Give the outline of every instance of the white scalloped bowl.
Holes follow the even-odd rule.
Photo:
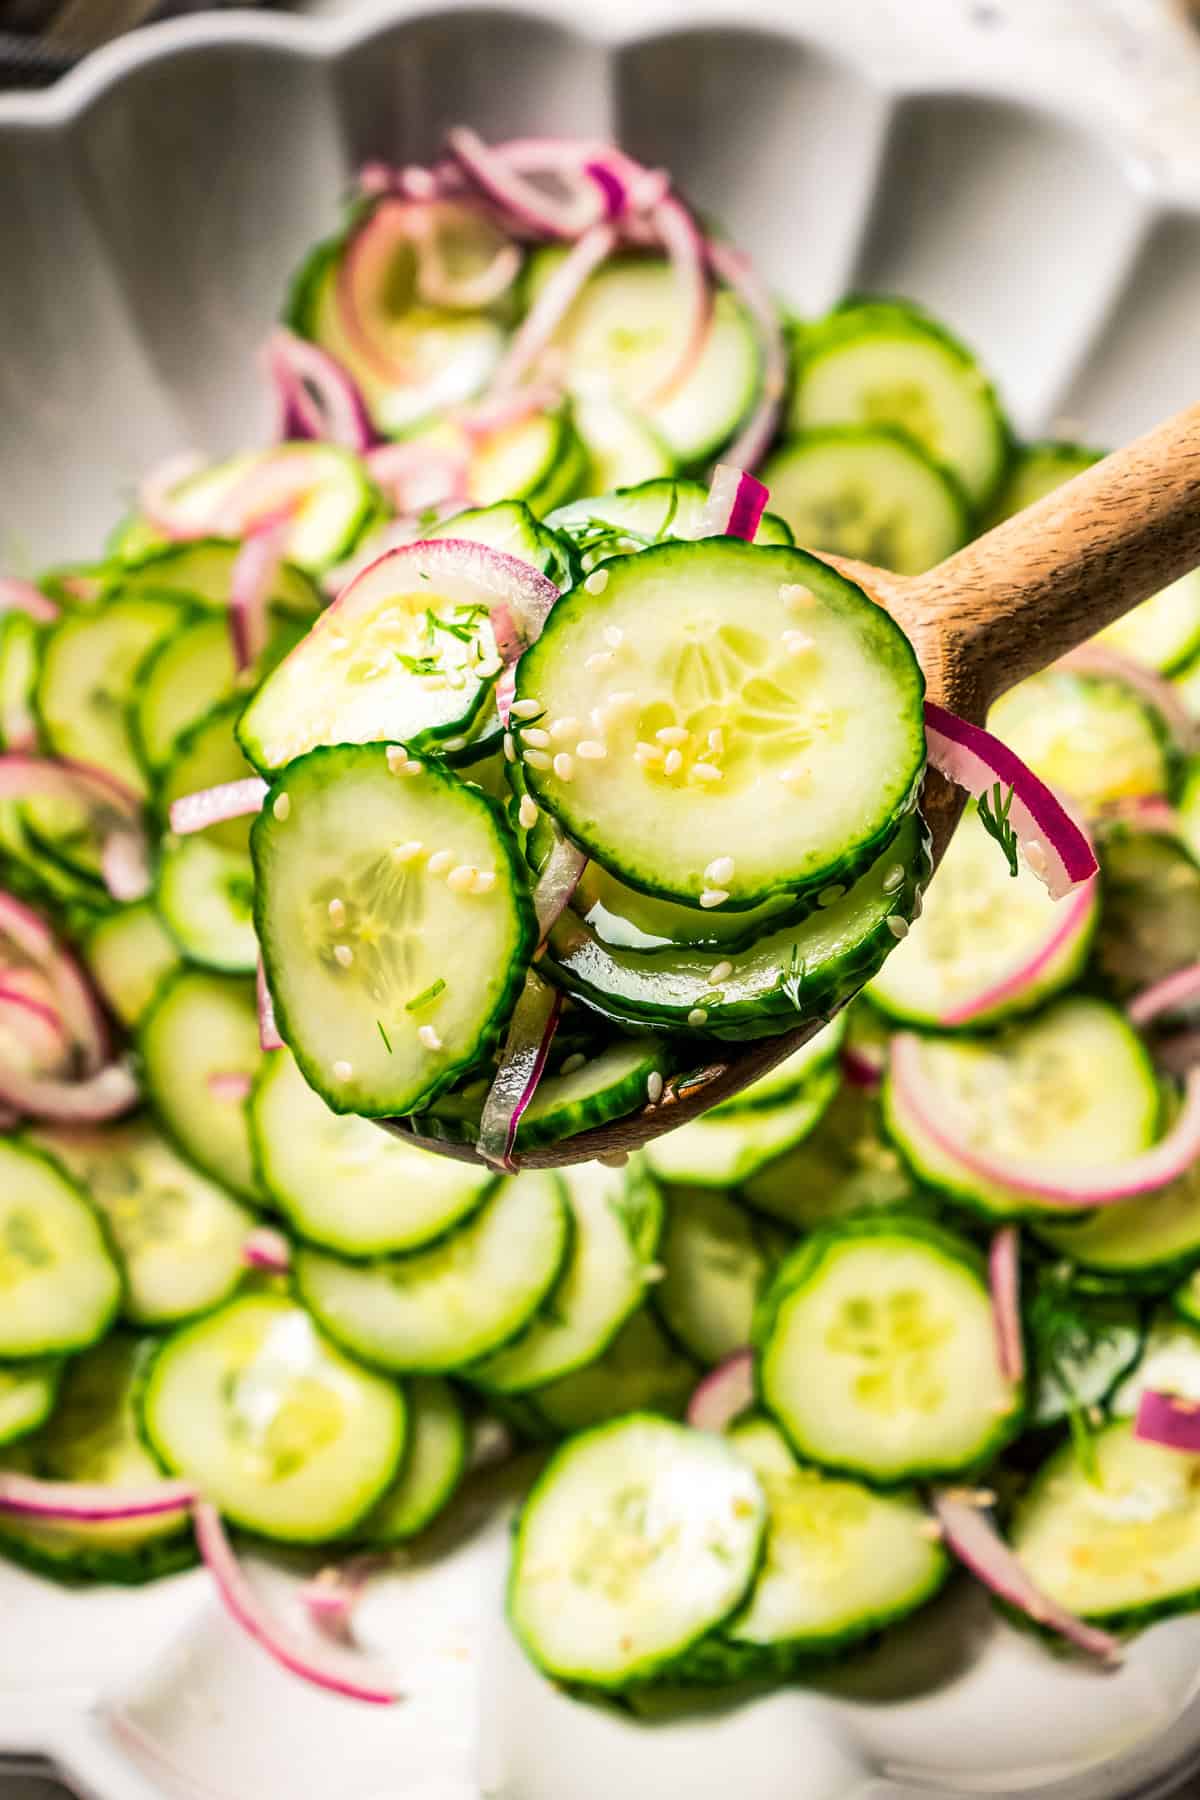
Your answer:
[[[221,453],[264,431],[267,411],[252,357],[303,249],[330,226],[352,168],[368,155],[418,159],[460,118],[492,136],[532,130],[619,135],[636,155],[680,170],[695,202],[724,219],[798,308],[823,308],[849,287],[894,290],[925,300],[982,351],[1021,430],[1116,442],[1200,393],[1200,212],[1197,199],[1062,110],[1054,67],[1028,64],[984,34],[924,33],[918,79],[907,44],[844,0],[811,0],[805,41],[793,0],[757,0],[758,30],[716,23],[719,0],[698,0],[687,31],[665,29],[650,3],[614,0],[604,42],[569,29],[570,0],[544,0],[533,11],[407,10],[373,27],[227,15],[136,33],[43,97],[0,99],[0,558],[11,567],[94,553],[146,465],[185,444]],[[141,1591],[68,1593],[0,1564],[0,1752],[41,1751],[95,1800],[145,1800],[164,1793],[239,1800],[467,1800],[481,1792],[517,1800],[729,1800],[916,1800],[916,1796],[1038,1795],[1047,1800],[1148,1800],[1200,1759],[1200,1618],[1167,1622],[1142,1635],[1115,1677],[1064,1662],[1002,1625],[964,1584],[876,1650],[799,1687],[721,1714],[641,1728],[562,1697],[527,1668],[500,1622],[505,1529],[502,1519],[379,1582],[361,1615],[368,1638],[396,1664],[410,1701],[386,1714],[313,1693],[284,1675],[224,1620],[199,1572]],[[260,1574],[287,1604],[296,1566],[262,1563]]]

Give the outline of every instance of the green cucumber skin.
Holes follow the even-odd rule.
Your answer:
[[[172,564],[187,554],[207,549],[228,552],[232,561],[239,547],[239,540],[209,537],[178,544],[164,543],[124,565],[105,564],[109,580],[101,600],[115,596],[120,590],[136,588],[140,592],[144,586],[164,594],[169,592],[176,602],[198,605],[211,613],[223,611],[225,601],[214,601],[198,590],[173,584],[169,578]],[[285,579],[291,596],[275,593],[270,601],[273,607],[294,617],[311,618],[324,609],[325,601],[311,576],[294,564],[284,562],[279,575]]]
[[[46,1422],[52,1412],[58,1396],[58,1392],[66,1364],[62,1360],[48,1377],[45,1405],[39,1415],[23,1423],[15,1429],[0,1435],[0,1448],[18,1442],[35,1431]],[[9,1366],[19,1371],[21,1365],[17,1363]]]
[[[525,1118],[519,1123],[516,1143],[518,1150],[564,1141],[586,1130],[626,1116],[640,1109],[647,1101],[646,1082],[652,1071],[666,1077],[671,1061],[669,1047],[664,1043],[652,1049],[648,1041],[646,1059],[620,1083],[611,1085],[595,1095],[566,1107],[561,1107],[543,1119],[533,1119],[527,1126]]]
[[[359,1526],[356,1540],[368,1548],[386,1549],[407,1543],[424,1531],[439,1517],[455,1496],[467,1471],[470,1449],[470,1434],[461,1404],[455,1396],[458,1429],[455,1455],[446,1469],[442,1483],[418,1517],[410,1522],[404,1533],[372,1533]],[[403,1481],[411,1446],[411,1433],[414,1422],[415,1408],[410,1398],[408,1412],[409,1431],[401,1464],[399,1479]],[[435,1382],[444,1379],[435,1376]]]
[[[51,1556],[9,1533],[0,1525],[0,1556],[34,1574],[52,1579],[60,1586],[73,1589],[99,1584],[139,1587],[195,1567],[201,1561],[191,1534],[163,1540],[140,1551],[119,1552],[93,1548],[74,1548],[62,1557]]]
[[[814,1231],[784,1260],[756,1310],[752,1331],[757,1404],[777,1426],[799,1460],[842,1475],[884,1493],[923,1483],[968,1480],[983,1473],[1007,1445],[1020,1435],[1026,1424],[1027,1400],[1022,1382],[1018,1402],[1010,1413],[1000,1416],[992,1434],[975,1454],[954,1469],[914,1466],[887,1478],[851,1466],[833,1463],[792,1438],[785,1420],[774,1412],[762,1387],[762,1362],[782,1304],[796,1291],[818,1275],[827,1254],[849,1239],[872,1240],[900,1235],[921,1241],[950,1261],[957,1262],[976,1275],[986,1292],[987,1274],[982,1254],[967,1240],[920,1215],[891,1211],[876,1215],[857,1215]]]

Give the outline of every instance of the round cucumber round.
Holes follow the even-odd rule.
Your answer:
[[[693,541],[707,535],[705,525],[708,488],[701,482],[692,479],[660,477],[574,501],[548,515],[546,523],[568,544],[581,572],[586,574],[607,557],[634,553],[653,544],[674,539]],[[760,545],[790,545],[794,540],[790,529],[776,513],[763,512],[752,541]]]
[[[0,1279],[5,1299],[0,1311],[0,1359],[23,1359],[84,1349],[102,1337],[114,1320],[120,1301],[121,1277],[97,1218],[82,1191],[52,1159],[30,1144],[0,1140]]]
[[[159,916],[180,954],[189,962],[223,972],[252,973],[257,966],[258,946],[253,923],[254,876],[247,852],[207,840],[206,834],[196,834],[166,846],[159,861],[154,898]]]
[[[143,1018],[139,1033],[139,1047],[147,1091],[160,1123],[189,1162],[238,1195],[254,1200],[259,1197],[251,1150],[245,1100],[262,1058],[254,983],[245,978],[184,969],[163,981]]]
[[[1079,1220],[1038,1219],[1033,1226],[1039,1239],[1053,1250],[1085,1269],[1121,1279],[1126,1287],[1160,1287],[1182,1277],[1200,1262],[1200,1165],[1196,1165],[1165,1188],[1108,1206]]]
[[[795,1230],[808,1231],[856,1212],[884,1208],[912,1209],[918,1202],[918,1191],[898,1152],[882,1135],[877,1098],[858,1087],[844,1082],[813,1130],[796,1147],[766,1165],[744,1183],[741,1194],[748,1206]]]
[[[203,789],[248,778],[255,773],[239,747],[235,734],[243,703],[240,698],[222,702],[179,735],[169,762],[160,776],[157,796],[159,809],[166,820],[173,801]],[[250,817],[240,816],[210,825],[204,832],[206,841],[232,851],[245,852],[249,843]]]
[[[128,1029],[135,1028],[147,1009],[162,979],[180,965],[178,951],[164,928],[150,899],[114,910],[95,924],[84,942],[84,959],[105,1001],[119,1022]]]
[[[665,1274],[651,1289],[652,1302],[672,1335],[697,1362],[710,1366],[749,1344],[754,1307],[789,1240],[760,1221],[721,1189],[697,1186],[668,1186],[666,1225],[659,1253]]]
[[[577,1432],[630,1412],[657,1413],[669,1417],[681,1417],[699,1376],[695,1364],[680,1354],[645,1306],[634,1313],[603,1353],[588,1365],[523,1395],[552,1432],[559,1434]]]
[[[837,1091],[841,1076],[835,1064],[814,1071],[795,1098],[767,1109],[726,1114],[706,1114],[649,1142],[645,1150],[651,1169],[663,1181],[720,1188],[745,1182],[770,1163],[786,1154],[813,1131]]]
[[[1025,680],[1002,696],[991,709],[988,727],[1048,784],[1070,796],[1090,813],[1116,801],[1167,794],[1172,780],[1171,750],[1165,726],[1158,713],[1121,681],[1052,668]]]
[[[147,787],[129,730],[128,713],[138,668],[151,649],[170,635],[180,624],[180,607],[175,597],[148,592],[137,596],[117,597],[86,611],[63,616],[44,643],[36,693],[37,710],[46,746],[57,755],[93,765],[142,794]]]
[[[201,602],[224,612],[228,609],[233,570],[241,546],[234,540],[213,537],[160,546],[107,570],[109,589],[125,594],[149,592],[170,593],[190,606]],[[312,578],[290,562],[281,562],[272,578],[269,606],[299,619],[309,619],[320,611],[324,601]]]
[[[65,1363],[60,1357],[13,1364],[0,1369],[0,1445],[6,1445],[29,1434],[43,1424],[53,1408]]]
[[[463,1476],[467,1463],[468,1433],[462,1407],[450,1384],[438,1377],[418,1376],[406,1380],[407,1436],[401,1471],[355,1532],[356,1540],[373,1547],[386,1547],[407,1541],[426,1528],[448,1503]]]
[[[1122,1001],[1194,962],[1200,945],[1200,865],[1182,837],[1166,831],[1144,831],[1119,826],[1110,828],[1099,839],[1103,904],[1095,947],[1095,966],[1114,996]]]

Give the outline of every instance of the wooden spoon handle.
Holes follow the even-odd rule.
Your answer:
[[[1065,484],[927,573],[905,584],[905,607],[929,632],[942,635],[948,687],[974,693],[983,706],[1025,677],[1048,665],[1116,618],[1200,564],[1200,405],[1191,407]]]

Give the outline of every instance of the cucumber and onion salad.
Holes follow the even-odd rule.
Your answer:
[[[224,1525],[323,1564],[305,1599],[344,1627],[371,1560],[428,1528],[467,1478],[474,1444],[530,1445],[539,1459],[513,1542],[507,1607],[529,1656],[574,1693],[636,1694],[652,1684],[792,1681],[931,1603],[959,1560],[1014,1608],[1090,1655],[1198,1594],[1200,1171],[1199,771],[1188,736],[1200,650],[1200,576],[1177,584],[1077,656],[1005,697],[991,721],[1021,755],[930,705],[905,638],[818,550],[916,572],[1088,465],[1096,453],[1070,444],[1015,445],[987,375],[946,327],[906,302],[855,297],[823,319],[788,325],[742,255],[703,230],[665,177],[611,148],[532,139],[491,147],[464,129],[430,170],[369,169],[344,224],[300,269],[266,353],[280,419],[276,443],[152,470],[99,561],[0,585],[0,1279],[0,1552],[59,1580],[145,1582],[204,1558],[232,1614],[296,1674],[364,1702],[394,1698],[391,1680],[298,1634],[249,1585]],[[624,1162],[522,1171],[522,1154],[672,1100],[732,1043],[820,1026],[758,1083]],[[976,796],[933,884],[918,800],[927,761]],[[480,1149],[474,1162],[430,1156],[412,1135]]]

